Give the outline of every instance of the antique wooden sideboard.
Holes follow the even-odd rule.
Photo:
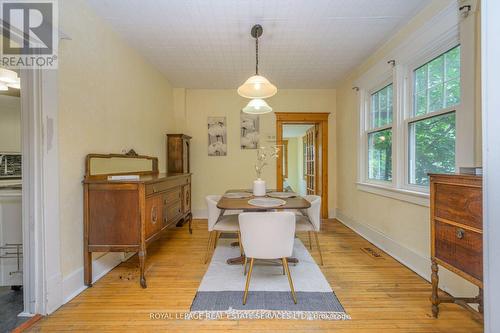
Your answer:
[[[83,181],[84,189],[84,281],[87,286],[92,286],[92,252],[137,252],[140,266],[140,284],[143,288],[147,287],[145,276],[146,249],[149,244],[159,238],[162,231],[179,223],[188,221],[191,230],[191,173],[162,174],[158,172],[158,161],[156,157],[140,156],[132,151],[124,155],[118,154],[103,155],[99,154],[87,154],[85,177]],[[131,180],[108,180],[110,175],[138,175],[139,179]]]
[[[483,234],[482,211],[482,177],[478,176],[457,174],[453,175],[439,174],[430,174],[430,203],[431,225],[432,294],[431,299],[433,316],[438,317],[440,303],[454,303],[462,306],[471,311],[476,317],[481,318],[483,310],[483,244],[482,240]],[[438,296],[438,264],[462,277],[479,287],[479,296],[470,298],[445,296]],[[467,304],[474,303],[479,304],[479,313],[474,310]]]

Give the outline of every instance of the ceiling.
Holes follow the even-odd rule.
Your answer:
[[[250,35],[250,28],[257,23],[263,25],[264,33],[259,40],[260,52],[260,73],[268,78],[279,88],[332,88],[353,69],[363,61],[431,0],[161,0],[87,0],[98,14],[110,23],[114,30],[164,74],[175,87],[196,88],[236,88],[255,72],[255,41]]]
[[[308,129],[315,125],[311,125],[305,124],[307,125],[283,125],[283,138],[287,138],[300,137],[304,136]]]

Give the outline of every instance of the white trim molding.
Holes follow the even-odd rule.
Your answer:
[[[23,158],[23,209],[22,213],[23,235],[23,248],[24,258],[23,262],[24,314],[48,314],[56,310],[62,303],[62,279],[60,263],[59,189],[59,176],[58,167],[59,163],[58,148],[58,111],[57,72],[52,70],[21,70],[20,75],[23,88],[21,95],[22,150]]]
[[[429,200],[429,194],[426,193],[408,190],[391,187],[376,185],[378,184],[367,183],[363,183],[357,182],[357,189],[363,191],[374,194],[383,196],[401,201],[408,202],[417,205],[426,207],[430,207]]]
[[[500,86],[500,44],[497,39],[500,34],[500,0],[482,0],[481,27],[482,34],[481,38],[482,76],[482,99],[483,113],[482,117],[483,157],[484,175],[483,182],[484,190],[483,194],[484,228],[483,238],[484,242],[484,287],[485,305],[484,309],[485,319],[485,333],[491,333],[500,332],[500,272],[500,198],[499,194],[500,184],[500,151],[499,147],[500,141],[500,96],[499,92]]]

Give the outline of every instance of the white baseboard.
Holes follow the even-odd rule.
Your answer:
[[[130,257],[130,254],[124,256],[124,253],[116,252],[109,252],[94,260],[92,267],[92,281],[95,282],[119,264]],[[83,266],[63,278],[63,304],[68,302],[87,288],[84,284],[83,277],[84,275]]]
[[[63,282],[62,275],[58,273],[47,278],[47,286],[46,284],[47,292],[46,290],[47,296],[47,302],[45,308],[46,314],[49,314],[53,312],[63,304],[64,296],[63,297],[62,286]]]
[[[337,209],[336,214],[336,219],[355,232],[391,256],[396,260],[426,280],[430,282],[431,270],[431,262],[430,258],[425,257],[392,239],[378,230],[366,224],[360,223],[345,215],[341,211]],[[450,294],[458,296],[475,296],[470,294],[474,289],[477,290],[474,286],[445,269],[440,266],[440,280],[439,287]]]

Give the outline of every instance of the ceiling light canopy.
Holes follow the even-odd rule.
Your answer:
[[[253,99],[241,110],[245,113],[252,114],[263,114],[272,112],[272,108],[262,99]]]
[[[258,49],[258,39],[261,35],[262,37],[263,29],[261,25],[253,25],[251,32],[251,36],[255,38],[256,44],[256,71],[255,75],[246,80],[237,90],[238,94],[243,97],[253,99],[259,99],[271,97],[277,93],[277,89],[269,80],[264,77],[259,75],[258,64],[259,66]]]

